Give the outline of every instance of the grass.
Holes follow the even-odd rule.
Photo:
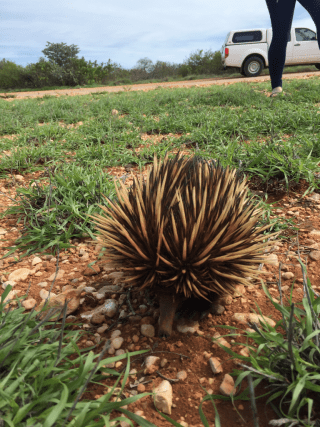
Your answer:
[[[255,399],[252,399],[254,388],[264,381],[269,391],[257,398],[270,395],[266,403],[272,406],[279,419],[272,421],[268,424],[275,425],[314,427],[318,426],[320,421],[320,402],[319,398],[320,388],[320,324],[319,320],[320,308],[320,296],[311,288],[311,283],[307,276],[307,271],[298,253],[303,276],[303,284],[304,296],[301,303],[295,305],[292,301],[293,282],[291,289],[290,296],[283,299],[281,288],[281,263],[279,267],[279,279],[278,284],[280,295],[280,302],[276,302],[269,292],[263,281],[261,283],[265,293],[274,306],[281,314],[281,318],[274,327],[265,322],[258,325],[254,323],[247,323],[253,332],[246,331],[247,342],[245,346],[249,356],[241,355],[224,346],[219,344],[233,359],[237,359],[239,364],[243,369],[236,369],[231,375],[236,376],[235,387],[240,386],[245,378],[249,380],[249,387],[241,393],[230,399],[235,400],[251,400],[253,416],[258,427],[258,416],[255,406]],[[223,395],[206,396],[204,400],[222,399],[227,400]],[[220,427],[219,416],[216,415],[216,426]],[[236,331],[237,327],[223,326]],[[261,311],[257,305],[258,313],[262,315]],[[237,336],[232,333],[225,336]],[[243,345],[241,342],[234,345]]]
[[[16,309],[8,309],[10,301],[4,302],[12,286],[8,286],[0,299],[0,424],[6,427],[24,427],[28,426],[41,427],[90,427],[118,425],[120,421],[131,419],[145,427],[156,427],[152,424],[123,407],[151,393],[145,393],[121,400],[121,394],[129,375],[130,365],[130,356],[145,354],[145,350],[107,358],[102,358],[111,343],[108,339],[100,354],[96,355],[91,351],[95,346],[80,350],[77,344],[83,333],[69,328],[73,325],[65,323],[67,306],[57,311],[63,315],[60,322],[50,320],[57,313],[51,310],[40,313],[33,310],[27,314],[21,303],[24,298],[19,298]],[[87,386],[90,382],[102,385],[106,388],[104,395],[96,400],[82,399]],[[127,358],[128,363],[122,373],[104,366]],[[114,387],[108,387],[100,382],[107,377],[115,379]],[[114,417],[114,411],[122,413],[121,417]],[[114,424],[109,423],[112,415]],[[72,360],[69,356],[76,356]]]
[[[8,101],[0,100],[0,134],[3,151],[0,166],[0,177],[14,182],[14,174],[42,172],[37,182],[17,187],[17,195],[11,207],[1,215],[17,214],[24,226],[22,237],[8,250],[7,257],[17,249],[24,251],[25,255],[43,250],[55,250],[69,247],[72,238],[88,235],[92,237],[93,227],[85,215],[101,211],[97,204],[102,202],[101,193],[113,199],[116,189],[107,168],[129,164],[138,166],[141,171],[153,158],[154,153],[163,156],[165,152],[187,147],[191,153],[196,153],[208,159],[212,158],[219,159],[223,166],[237,167],[258,187],[267,193],[271,187],[276,186],[284,191],[299,183],[303,178],[309,184],[309,191],[318,187],[319,181],[316,174],[319,170],[320,155],[319,126],[317,119],[320,88],[319,79],[315,77],[306,81],[300,80],[287,81],[285,89],[289,97],[268,98],[262,92],[270,87],[270,82],[258,83],[249,87],[245,82],[226,87],[214,86],[206,88],[172,89],[159,89],[149,92],[137,92],[92,94],[79,97],[67,97]],[[155,145],[145,145],[142,135],[163,136],[162,140]],[[274,229],[286,229],[290,224],[285,219],[273,218]],[[266,199],[257,198],[257,203],[264,203],[266,208],[265,221],[270,221],[272,211]],[[4,138],[12,134],[16,135],[14,139]],[[134,149],[140,145],[141,149],[137,154]],[[115,109],[119,112],[115,115],[111,112]]]
[[[285,87],[288,97],[268,98],[260,92],[270,89],[270,82],[257,83],[249,87],[246,83],[221,87],[178,89],[160,89],[150,92],[101,93],[76,97],[68,97],[6,101],[0,99],[0,132],[3,151],[0,166],[0,175],[8,189],[16,183],[14,175],[41,172],[37,180],[26,185],[17,185],[17,197],[11,201],[12,205],[1,215],[16,214],[24,224],[22,236],[8,251],[5,257],[19,249],[25,251],[24,255],[44,251],[56,251],[71,246],[71,239],[85,235],[92,236],[93,228],[86,215],[99,212],[102,193],[113,199],[116,189],[107,168],[132,163],[142,169],[154,156],[186,146],[193,152],[207,158],[219,159],[223,165],[237,167],[264,191],[275,185],[285,191],[303,178],[307,182],[309,192],[317,188],[320,157],[319,124],[317,118],[320,99],[320,83],[317,77],[312,79],[285,81]],[[2,302],[0,306],[0,388],[1,392],[0,415],[6,426],[21,425],[76,425],[68,419],[72,407],[79,426],[90,425],[100,416],[99,425],[105,425],[113,410],[120,410],[122,406],[110,401],[111,393],[95,401],[78,401],[73,409],[73,403],[92,372],[94,382],[99,380],[98,368],[102,366],[90,352],[86,359],[76,345],[78,335],[70,330],[66,332],[66,342],[49,323],[43,328],[31,313],[26,317],[20,304],[14,312],[6,311]],[[249,336],[260,345],[261,353],[253,353],[249,361],[259,372],[254,385],[268,372],[280,381],[280,389],[275,391],[283,393],[284,405],[290,397],[287,415],[291,421],[297,418],[303,402],[311,407],[310,398],[301,387],[308,388],[318,373],[315,361],[318,356],[318,349],[312,344],[316,338],[314,312],[318,313],[319,302],[309,292],[308,305],[303,299],[303,308],[277,306],[283,315],[285,331],[291,336],[289,340],[268,327]],[[273,222],[273,231],[284,231],[294,225],[289,221],[277,218],[268,200],[257,197],[257,203],[265,207],[264,222]],[[154,146],[145,145],[137,154],[133,149],[144,143],[141,134],[167,136]],[[280,377],[276,367],[279,361],[286,366],[286,372]],[[265,355],[269,345],[277,349],[271,359]],[[67,356],[78,353],[78,359],[71,363]],[[306,426],[313,425],[308,410]],[[290,381],[291,387],[284,390],[282,386]],[[239,379],[254,373],[251,369]],[[16,139],[4,138],[12,134],[16,135]],[[21,377],[21,365],[27,367]],[[112,109],[118,110],[119,115],[112,115]],[[47,365],[41,365],[40,360],[47,360]],[[299,324],[292,324],[294,315]],[[109,358],[102,363],[111,363]],[[118,356],[118,360],[128,356]],[[123,384],[127,374],[125,370]]]

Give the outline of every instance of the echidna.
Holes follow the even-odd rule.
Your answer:
[[[106,249],[106,255],[115,267],[121,267],[126,273],[126,286],[142,290],[151,287],[159,298],[160,306],[160,319],[159,336],[167,337],[171,335],[174,316],[178,305],[183,300],[194,298],[215,302],[218,297],[233,293],[236,284],[248,284],[248,277],[254,278],[260,273],[258,269],[259,263],[266,262],[261,250],[272,242],[263,242],[267,237],[261,233],[270,226],[260,227],[256,226],[263,209],[257,210],[247,195],[246,179],[242,179],[237,170],[223,169],[219,163],[207,161],[198,157],[189,158],[178,154],[171,160],[166,153],[163,163],[154,156],[154,164],[149,170],[146,180],[134,178],[134,183],[128,190],[120,180],[121,190],[116,187],[118,202],[113,202],[105,197],[112,207],[99,206],[107,213],[106,217],[100,215],[92,216],[101,234],[97,239]]]

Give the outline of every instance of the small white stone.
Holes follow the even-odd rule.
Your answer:
[[[28,310],[33,308],[36,304],[36,300],[32,298],[30,299],[28,299],[22,302],[22,304],[25,308],[26,309]]]
[[[141,334],[147,337],[149,337],[151,338],[155,336],[155,329],[153,325],[150,325],[145,324],[141,325]]]
[[[187,378],[187,374],[186,371],[179,371],[176,376],[176,378],[180,380],[181,381],[185,380]]]
[[[116,337],[118,338],[114,338],[111,342],[113,346],[115,349],[119,349],[121,346],[124,340],[122,337]]]
[[[169,381],[165,380],[161,382],[159,386],[155,388],[155,397],[154,401],[157,408],[159,410],[165,413],[170,415],[171,414],[172,402],[172,387]]]
[[[40,263],[42,263],[42,261],[40,257],[35,257],[32,261],[32,266],[34,266]]]
[[[30,269],[26,268],[21,268],[14,271],[9,275],[8,280],[11,281],[15,281],[17,282],[26,280],[29,275],[30,275],[31,271]]]
[[[111,334],[110,339],[113,339],[119,337],[121,335],[121,331],[119,330],[114,330]]]
[[[12,288],[15,286],[16,282],[14,281],[7,281],[3,283],[2,286],[3,290],[4,288],[5,290],[8,285],[12,286]]]

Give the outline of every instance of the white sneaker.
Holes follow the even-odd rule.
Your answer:
[[[274,97],[278,95],[278,94],[283,92],[283,91],[282,87],[278,86],[280,87],[277,87],[272,90],[272,95],[271,93],[270,97]]]

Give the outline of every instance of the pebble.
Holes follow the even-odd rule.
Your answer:
[[[221,393],[222,394],[226,396],[230,396],[230,394],[235,394],[236,390],[236,389],[234,386],[234,379],[229,374],[225,374],[224,378],[221,384],[219,389]]]
[[[31,298],[29,299],[28,299],[22,302],[22,304],[25,308],[26,309],[28,310],[33,308],[36,304],[36,300],[32,298]]]
[[[309,256],[311,259],[316,261],[320,259],[320,251],[313,251],[309,253]]]
[[[62,279],[65,272],[64,270],[60,269],[59,269],[57,274],[57,276],[55,271],[51,276],[50,274],[50,277],[46,280],[50,281],[57,280]]]
[[[137,335],[133,335],[132,340],[135,344],[136,343],[139,341],[139,336]]]
[[[40,263],[42,263],[42,261],[40,257],[35,257],[32,261],[32,266],[34,266]]]
[[[286,280],[290,279],[294,277],[294,274],[291,272],[283,272],[281,275],[282,278]]]
[[[199,328],[199,322],[197,321],[187,320],[183,318],[180,318],[177,322],[177,328],[178,332],[185,333],[189,333],[187,332],[193,333],[198,332]]]
[[[109,327],[109,325],[105,324],[103,325],[97,329],[97,332],[100,334],[104,333]]]
[[[110,339],[116,338],[120,336],[121,335],[121,331],[119,330],[114,330],[111,334]]]
[[[154,356],[148,356],[145,360],[145,365],[144,374],[151,374],[155,372],[158,368],[156,365],[157,363],[157,366],[160,359],[161,358]]]
[[[16,270],[15,270],[9,275],[8,280],[11,281],[16,281],[14,282],[22,281],[26,280],[29,275],[31,274],[31,270],[27,268],[21,268]]]
[[[213,357],[212,356],[209,360],[209,364],[213,373],[215,374],[223,372],[223,369],[220,361],[219,358]]]
[[[121,346],[124,340],[122,337],[119,337],[112,339],[112,345],[115,349],[119,349]]]
[[[181,381],[185,380],[187,377],[187,372],[185,371],[179,371],[176,376],[176,378],[180,380]]]
[[[149,337],[151,338],[155,336],[155,329],[153,325],[144,324],[142,325],[141,326],[141,334],[144,336]]]
[[[169,381],[165,380],[160,383],[158,387],[156,387],[154,391],[155,393],[154,402],[157,409],[167,414],[171,415],[172,401],[172,387]]]
[[[7,281],[3,283],[2,286],[3,289],[7,289],[5,288],[10,285],[11,287],[12,285],[12,289],[15,285],[17,283],[14,281]]]

